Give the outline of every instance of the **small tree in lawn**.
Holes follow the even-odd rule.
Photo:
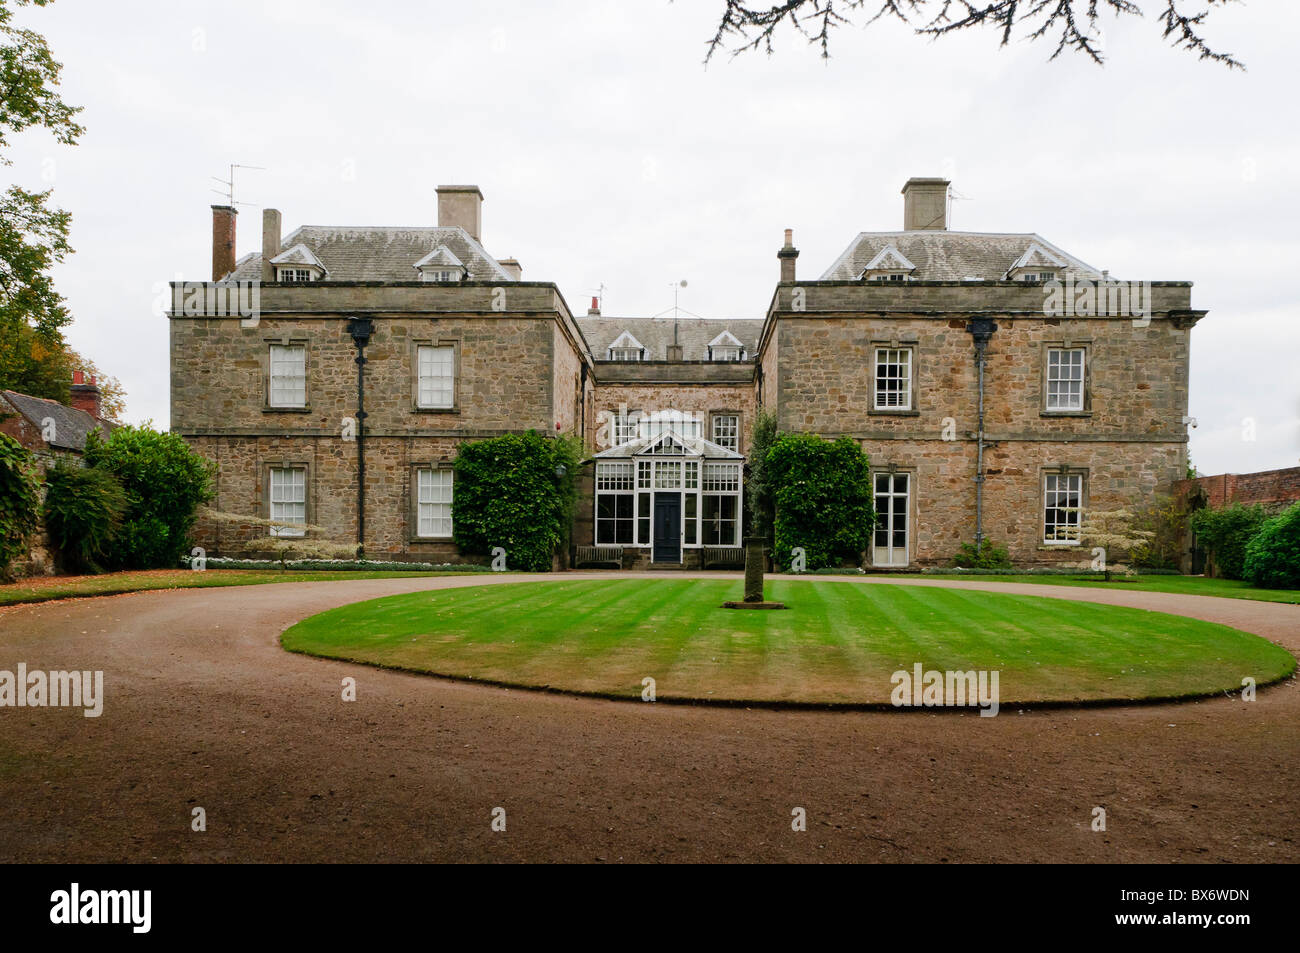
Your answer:
[[[251,555],[269,551],[280,563],[282,573],[286,570],[288,561],[308,559],[356,559],[359,547],[357,543],[343,543],[325,537],[327,530],[321,526],[255,517],[204,508],[200,513],[202,518],[229,525],[263,527],[270,531],[267,536],[251,539],[242,544],[243,550]]]
[[[1111,561],[1111,554],[1116,553],[1128,556],[1136,549],[1150,543],[1155,533],[1137,527],[1135,514],[1128,510],[1095,510],[1086,512],[1080,531],[1081,541],[1101,550],[1100,555],[1092,561],[1091,568],[1104,572],[1105,581],[1110,581],[1112,569],[1128,573],[1128,567]]]

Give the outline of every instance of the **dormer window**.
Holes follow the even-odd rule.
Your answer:
[[[423,282],[444,283],[460,282],[467,277],[467,269],[457,256],[444,245],[440,245],[413,265]]]
[[[915,265],[902,254],[895,245],[890,244],[879,251],[864,268],[860,275],[862,279],[875,282],[906,282],[916,270]]]
[[[1043,283],[1058,280],[1067,264],[1063,256],[1034,240],[1008,270],[1004,278],[1011,280]]]
[[[305,244],[299,243],[271,259],[270,263],[275,269],[276,280],[282,282],[301,282],[318,281],[327,277],[328,272],[324,265]]]
[[[633,337],[629,332],[624,331],[608,346],[608,361],[640,361],[645,360],[645,349],[638,340]]]
[[[738,361],[745,359],[746,353],[741,341],[728,331],[724,331],[708,343],[708,360],[717,362]]]

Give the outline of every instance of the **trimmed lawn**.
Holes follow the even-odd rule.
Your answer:
[[[926,573],[912,578],[933,579],[956,579],[976,581],[1014,582],[1098,588],[1126,591],[1145,591],[1248,599],[1283,603],[1300,604],[1300,590],[1257,588],[1244,581],[1190,576],[1162,575],[1140,576],[1134,579],[1114,579],[1108,583],[1102,579],[1079,575],[979,575],[972,573],[932,574]]]
[[[424,576],[465,575],[454,571],[421,572],[387,571],[320,571],[230,570],[210,569],[202,571],[177,569],[110,573],[101,575],[38,577],[0,586],[0,606],[48,601],[67,598],[113,595],[147,590],[236,586],[291,582],[394,578]]]
[[[892,673],[921,664],[927,670],[998,670],[1001,704],[1184,697],[1239,689],[1245,675],[1262,685],[1295,671],[1296,660],[1289,652],[1257,636],[1207,622],[1141,610],[1036,597],[928,587],[812,580],[768,580],[767,595],[790,606],[786,611],[725,610],[720,605],[741,595],[741,581],[614,579],[505,584],[396,595],[336,608],[301,621],[282,633],[282,645],[291,651],[466,679],[628,698],[641,697],[643,678],[654,677],[658,698],[727,701],[881,704],[890,702]]]

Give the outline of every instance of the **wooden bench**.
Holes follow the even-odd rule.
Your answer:
[[[575,547],[575,557],[574,564],[575,568],[622,568],[623,554],[623,546],[599,545],[580,545]]]
[[[705,546],[702,552],[702,568],[744,568],[745,560],[743,547],[711,547]]]

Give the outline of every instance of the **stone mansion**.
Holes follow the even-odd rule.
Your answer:
[[[171,427],[217,466],[217,510],[322,527],[331,539],[362,541],[368,558],[441,562],[465,559],[452,539],[453,463],[460,443],[524,430],[580,435],[588,451],[573,538],[575,553],[619,559],[623,565],[702,566],[733,562],[743,534],[745,464],[757,411],[774,413],[779,429],[856,439],[870,457],[878,520],[864,565],[894,568],[942,565],[977,534],[1005,546],[1019,565],[1081,560],[1079,524],[1086,509],[1142,506],[1185,476],[1190,331],[1205,312],[1191,309],[1190,282],[1119,282],[1034,233],[962,233],[947,229],[949,183],[914,177],[903,188],[903,229],[859,232],[815,280],[800,279],[790,230],[777,253],[779,276],[763,319],[625,318],[603,315],[596,299],[585,314],[574,314],[554,282],[523,280],[520,262],[488,254],[481,231],[482,194],[475,185],[437,188],[437,226],[384,227],[302,226],[284,235],[279,211],[263,210],[261,252],[235,260],[236,209],[214,205],[212,282],[175,282],[170,315]],[[273,528],[202,523],[195,532],[210,556],[245,553]]]

